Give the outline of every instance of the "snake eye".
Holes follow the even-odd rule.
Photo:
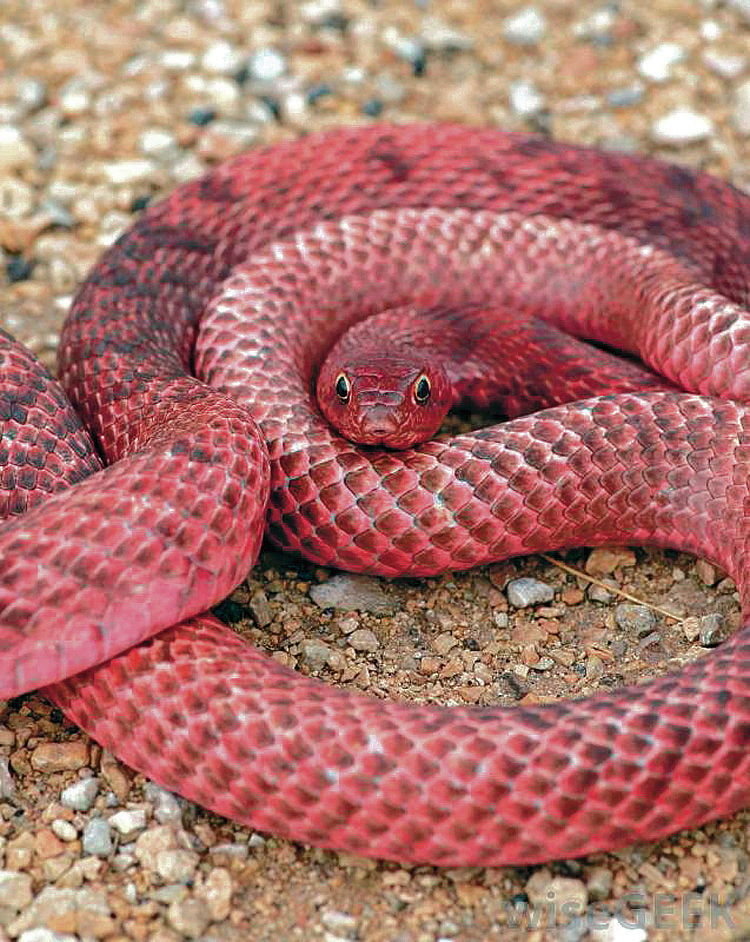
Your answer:
[[[414,397],[416,402],[420,404],[426,403],[430,397],[431,391],[431,385],[429,380],[426,375],[422,374],[416,381],[414,385]]]
[[[335,384],[335,388],[336,394],[341,401],[341,402],[345,403],[349,401],[351,390],[351,386],[348,378],[344,373],[340,373],[337,378]]]

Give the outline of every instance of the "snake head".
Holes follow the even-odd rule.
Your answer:
[[[317,379],[317,395],[319,407],[330,424],[343,436],[355,443],[398,449],[406,449],[432,438],[440,427],[453,402],[453,389],[447,373],[441,363],[428,360],[414,351],[393,350],[385,352],[365,346],[341,356],[335,347],[324,363]]]

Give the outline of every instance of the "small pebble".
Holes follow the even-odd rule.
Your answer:
[[[35,157],[32,147],[24,138],[20,130],[12,125],[0,125],[0,169],[7,171],[27,167],[33,164]]]
[[[706,139],[713,133],[714,125],[710,118],[687,107],[678,107],[655,121],[651,128],[651,135],[656,143],[677,146],[687,144],[696,143]]]
[[[596,583],[592,583],[588,586],[586,594],[590,600],[606,604],[610,603],[614,597],[614,593],[610,591],[603,585]],[[610,580],[613,589],[618,588],[615,582]]]
[[[134,158],[112,161],[103,165],[102,171],[106,180],[113,185],[123,185],[147,181],[153,176],[155,169],[153,161],[145,159]]]
[[[230,912],[233,887],[232,877],[226,868],[216,867],[210,871],[200,891],[201,898],[206,902],[213,920],[218,921],[226,919]]]
[[[332,648],[324,642],[314,638],[304,639],[300,642],[300,657],[303,663],[313,671],[320,671],[326,666],[333,652]]]
[[[201,66],[205,71],[216,74],[229,75],[239,71],[242,65],[242,53],[225,40],[217,40],[210,45],[201,58]]]
[[[247,65],[248,70],[252,78],[264,82],[272,82],[280,78],[286,70],[286,61],[283,55],[273,48],[264,48],[257,51],[250,56]]]
[[[613,883],[613,872],[608,868],[600,866],[595,866],[589,873],[586,882],[586,886],[590,899],[596,901],[603,900],[607,898],[611,891]]]
[[[636,561],[635,553],[627,547],[605,546],[592,550],[586,560],[585,571],[590,575],[596,576],[612,574],[618,567],[631,567],[635,565]]]
[[[351,633],[348,637],[348,642],[355,650],[359,651],[372,652],[377,651],[380,645],[377,637],[372,630],[364,628],[359,628]]]
[[[726,620],[721,614],[717,613],[705,615],[700,618],[699,644],[703,647],[714,647],[721,643],[726,636],[727,631]]]
[[[182,822],[182,806],[179,799],[171,792],[151,782],[147,782],[144,789],[145,798],[154,805],[154,817],[161,824],[172,824],[179,827]]]
[[[530,81],[520,80],[511,83],[509,90],[509,102],[512,109],[517,115],[524,117],[531,117],[540,113],[547,105],[544,97]]]
[[[211,914],[207,904],[200,898],[189,898],[184,900],[175,900],[169,907],[167,914],[167,919],[170,925],[178,932],[190,939],[200,939],[204,934],[211,920]]]
[[[59,98],[59,104],[62,111],[67,117],[75,117],[84,114],[91,110],[91,97],[89,89],[83,84],[77,80],[72,80],[61,92]]]
[[[346,913],[335,910],[326,910],[321,915],[321,921],[325,927],[343,938],[354,938],[357,929],[358,921],[354,917]]]
[[[547,28],[547,20],[543,13],[535,7],[526,7],[505,20],[503,26],[503,36],[508,42],[518,45],[534,45],[538,43],[544,38]]]
[[[42,927],[38,927],[22,932],[18,937],[18,942],[80,942],[80,936],[59,932]]]
[[[15,793],[15,785],[13,777],[10,770],[8,757],[0,756],[0,799],[6,799],[13,798]]]
[[[733,80],[739,77],[747,66],[748,61],[746,56],[719,52],[719,50],[708,48],[703,53],[703,61],[710,70],[723,79]]]
[[[650,634],[656,626],[656,619],[652,610],[645,606],[626,602],[622,602],[615,609],[615,619],[618,626],[624,630],[635,634],[636,638],[642,638]]]
[[[611,107],[620,108],[631,107],[640,104],[644,96],[644,88],[640,85],[631,85],[631,86],[618,89],[613,89],[607,93],[606,100]]]
[[[35,748],[31,757],[31,764],[33,768],[46,773],[80,769],[89,764],[89,748],[85,742],[77,741],[57,743],[53,742],[43,743]]]
[[[75,827],[69,822],[63,819],[54,819],[51,825],[51,828],[54,834],[62,841],[69,842],[75,841],[78,835]]]
[[[151,128],[143,131],[139,137],[139,148],[146,156],[164,157],[168,156],[174,152],[177,147],[177,140],[172,132],[159,128]]]
[[[34,206],[35,197],[32,188],[18,180],[10,178],[0,180],[0,216],[9,219],[20,219],[30,214]]]
[[[612,32],[616,19],[614,9],[610,7],[603,7],[595,11],[574,27],[575,36],[600,45],[609,45],[612,40]]]
[[[698,559],[695,564],[695,572],[699,579],[707,586],[712,586],[716,584],[720,576],[719,572],[714,565],[703,559]]]
[[[84,853],[100,857],[106,857],[113,851],[113,845],[111,835],[111,829],[108,821],[102,818],[94,818],[87,822],[84,828],[83,835],[83,849]]]
[[[197,853],[184,849],[170,849],[159,852],[156,857],[156,871],[165,883],[189,883],[193,878],[200,859]]]
[[[273,618],[273,614],[267,597],[263,590],[258,590],[253,593],[250,599],[249,605],[251,613],[256,624],[259,628],[263,628],[270,624]]]
[[[15,911],[23,910],[32,900],[32,883],[30,875],[9,870],[0,870],[0,907],[6,907]]]
[[[588,901],[588,891],[585,884],[580,880],[567,877],[552,876],[549,870],[544,868],[535,872],[526,883],[524,888],[531,904],[538,907],[550,906],[554,905],[558,912],[558,917],[567,915],[571,918],[584,912]]]
[[[525,577],[512,580],[507,584],[507,595],[509,603],[516,608],[524,608],[549,602],[554,599],[554,589],[549,585],[539,580],[532,578]]]
[[[397,603],[384,592],[379,581],[374,577],[343,573],[331,577],[326,582],[311,586],[310,596],[319,607],[351,611],[364,611],[382,614],[393,613],[397,608]]]
[[[675,42],[665,42],[657,46],[639,59],[637,65],[638,71],[642,77],[654,82],[663,82],[669,79],[672,74],[673,67],[684,60],[686,55],[685,50]]]
[[[475,41],[473,37],[457,29],[445,21],[435,16],[427,15],[422,18],[420,30],[420,38],[428,49],[441,52],[466,51],[474,47]]]
[[[177,834],[173,827],[166,825],[153,827],[143,832],[136,840],[134,850],[135,855],[145,869],[155,870],[158,854],[165,850],[175,849],[177,845]]]
[[[147,823],[146,812],[142,809],[136,809],[134,810],[123,810],[112,815],[108,820],[111,827],[115,828],[124,840],[127,841],[132,839],[146,828]]]

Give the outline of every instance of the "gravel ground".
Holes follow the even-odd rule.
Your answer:
[[[528,7],[500,0],[311,0],[301,3],[224,0],[54,0],[2,0],[0,10],[0,256],[3,324],[53,365],[57,334],[76,284],[101,252],[151,199],[237,151],[327,126],[378,119],[447,119],[548,132],[559,139],[656,153],[750,186],[750,3],[676,0],[606,4],[549,0]],[[27,695],[0,707],[0,940],[257,940],[268,939],[380,940],[589,939],[634,942],[647,938],[741,939],[750,937],[748,814],[656,844],[538,868],[440,870],[383,864],[312,849],[248,831],[173,797],[119,764],[39,697]],[[306,672],[379,695],[453,703],[536,702],[645,679],[704,654],[739,623],[735,586],[712,567],[673,553],[616,549],[567,555],[568,572],[548,559],[529,559],[429,580],[361,580],[324,571],[269,552],[219,613],[281,660]]]

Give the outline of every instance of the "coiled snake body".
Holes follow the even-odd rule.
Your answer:
[[[654,839],[750,805],[750,635],[747,628],[679,674],[580,701],[519,708],[446,708],[377,701],[301,677],[249,646],[204,611],[233,590],[255,560],[262,535],[321,564],[388,575],[436,573],[542,549],[625,541],[675,547],[711,558],[736,579],[746,614],[750,606],[750,436],[749,389],[750,199],[718,180],[644,158],[575,148],[491,130],[417,125],[341,130],[237,157],[146,211],[97,265],[76,296],[60,345],[61,382],[109,467],[80,481],[98,462],[82,431],[8,339],[2,346],[6,510],[18,510],[35,484],[50,492],[75,484],[6,524],[0,536],[0,697],[43,686],[68,716],[126,762],[188,798],[258,829],[324,846],[393,859],[451,865],[529,863]],[[330,431],[309,396],[320,358],[343,329],[367,314],[411,305],[531,305],[542,292],[550,324],[636,353],[667,380],[634,379],[630,391],[551,408],[500,426],[398,452],[358,448]],[[40,431],[43,416],[58,418],[56,431]]]

